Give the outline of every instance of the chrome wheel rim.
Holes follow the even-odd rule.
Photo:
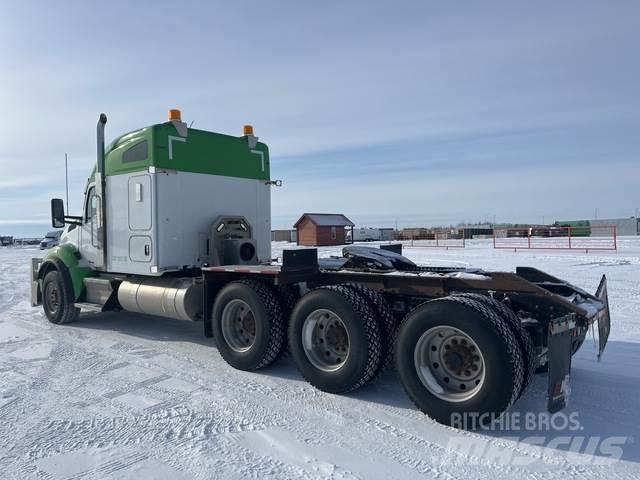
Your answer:
[[[223,337],[228,346],[233,350],[240,353],[248,351],[252,347],[255,342],[256,336],[256,325],[255,316],[249,305],[244,301],[240,299],[234,299],[227,303],[222,312],[222,320],[221,324]]]
[[[349,356],[350,344],[348,332],[343,321],[336,313],[326,309],[318,309],[309,314],[304,321],[302,328],[302,342],[304,353],[313,366],[325,372],[334,372],[342,368]]]
[[[423,384],[430,393],[443,400],[451,402],[460,402],[469,400],[479,393],[484,383],[485,375],[485,362],[481,351],[473,339],[463,331],[449,326],[437,326],[431,328],[421,335],[416,345],[414,353],[414,362],[417,374]]]

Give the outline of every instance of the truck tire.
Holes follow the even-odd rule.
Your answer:
[[[248,371],[255,370],[268,366],[279,356],[285,344],[285,324],[279,299],[271,287],[255,280],[239,280],[225,284],[216,297],[212,312],[212,329],[219,352],[225,361],[236,369]]]
[[[423,412],[441,423],[459,428],[472,429],[488,425],[513,404],[521,390],[525,372],[520,346],[507,322],[491,308],[476,299],[452,296],[425,302],[410,312],[401,324],[396,342],[395,366],[404,389],[416,406]]]
[[[75,321],[80,313],[80,309],[74,306],[74,300],[73,288],[68,273],[57,270],[52,270],[45,275],[42,286],[42,296],[44,312],[49,321],[55,324],[66,324]]]
[[[381,354],[382,358],[381,362],[380,371],[390,364],[393,357],[393,348],[397,333],[396,322],[388,302],[381,294],[362,284],[356,283],[349,283],[343,285],[351,289],[361,296],[366,300],[376,316],[381,334]]]
[[[281,305],[284,319],[286,324],[287,323],[296,304],[300,298],[300,296],[296,288],[295,288],[290,285],[283,285],[277,287],[277,293],[280,300]]]
[[[285,326],[288,325],[291,314],[300,297],[298,289],[290,285],[284,285],[277,287],[277,290],[282,309]],[[285,346],[283,348],[279,358],[288,358],[290,354],[287,342],[285,342]]]
[[[331,393],[345,393],[361,387],[374,377],[380,368],[382,351],[380,330],[374,313],[364,298],[351,289],[344,286],[330,286],[316,289],[303,296],[292,313],[288,329],[289,349],[296,365],[303,376],[310,384],[323,391]]]
[[[454,295],[460,297],[474,299],[496,310],[497,314],[507,323],[515,336],[521,349],[525,372],[521,390],[518,395],[518,398],[522,397],[529,386],[534,375],[536,358],[534,345],[531,336],[526,329],[522,325],[519,318],[513,310],[503,303],[491,297],[482,294],[466,293],[467,294]]]

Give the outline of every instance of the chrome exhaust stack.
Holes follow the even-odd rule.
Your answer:
[[[97,125],[97,171],[103,175],[105,171],[105,137],[104,133],[107,120],[107,115],[101,112]]]
[[[107,244],[106,221],[106,184],[105,161],[105,126],[107,122],[107,116],[101,112],[97,125],[97,162],[95,182],[96,193],[98,197],[98,220],[99,224],[97,227],[97,252],[95,264],[96,269],[101,270],[106,270],[107,266]]]

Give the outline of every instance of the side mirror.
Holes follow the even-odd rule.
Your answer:
[[[63,200],[58,198],[51,199],[51,212],[52,228],[63,228],[65,225],[65,219],[64,204]]]

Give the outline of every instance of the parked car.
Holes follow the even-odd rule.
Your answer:
[[[47,233],[44,238],[40,242],[40,249],[42,250],[46,249],[51,248],[59,244],[61,233],[62,235],[62,230],[56,230]]]

